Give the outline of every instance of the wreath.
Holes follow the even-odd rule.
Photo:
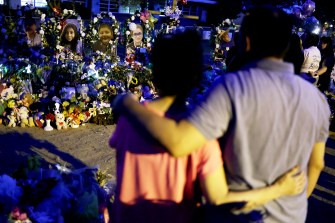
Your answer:
[[[236,30],[236,26],[233,21],[234,20],[226,19],[224,20],[217,26],[215,28],[212,32],[211,41],[214,46],[214,50],[213,55],[214,60],[219,59],[225,59],[225,51],[228,49],[221,49],[221,45],[225,43],[227,43],[231,41],[231,39],[229,35],[229,31],[232,30]]]

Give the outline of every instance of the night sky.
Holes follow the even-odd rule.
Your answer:
[[[243,0],[245,1],[239,0],[218,0],[218,5],[212,6],[209,17],[211,23],[216,23],[222,21],[222,18],[234,18],[240,12],[243,7],[247,8],[253,5],[262,4],[271,4],[276,6],[279,5],[284,6],[288,8],[296,4],[301,6],[305,1],[299,0],[301,1],[295,0]],[[334,20],[335,16],[335,8],[333,0],[314,0],[316,6],[315,11],[312,15],[322,22]]]

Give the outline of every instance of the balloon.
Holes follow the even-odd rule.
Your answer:
[[[292,14],[296,16],[297,18],[302,19],[303,18],[302,13],[302,8],[300,6],[296,5],[295,4],[292,8]]]
[[[305,32],[313,33],[318,34],[320,33],[320,25],[318,20],[313,16],[306,18],[304,25]]]
[[[302,5],[303,13],[303,14],[307,16],[311,16],[315,10],[315,2],[311,1],[312,0],[308,0]]]

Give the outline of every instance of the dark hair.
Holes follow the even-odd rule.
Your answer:
[[[325,49],[322,49],[320,50],[322,54],[334,55],[333,54],[333,45],[331,37],[328,37],[324,36],[320,38],[320,42],[326,44],[327,44]]]
[[[299,74],[304,60],[304,56],[303,52],[301,39],[299,35],[295,33],[294,32],[291,36],[291,41],[290,39],[289,47],[284,58],[284,61],[293,63],[294,67],[294,70],[295,74]]]
[[[160,96],[176,96],[180,99],[184,99],[197,84],[199,84],[202,74],[203,67],[202,54],[203,53],[202,49],[201,38],[199,34],[196,30],[187,30],[184,32],[172,34],[167,34],[157,37],[153,46],[152,52],[153,76],[153,81],[159,92]]]
[[[36,21],[32,18],[28,18],[30,19],[26,19],[24,23],[25,29],[27,32],[28,30],[32,25],[36,25]]]
[[[320,39],[318,35],[313,33],[306,33],[305,39],[304,42],[304,48],[308,48],[312,46],[318,46],[319,42]]]
[[[240,30],[240,42],[242,49],[239,51],[245,51],[246,45],[245,38],[248,37],[250,41],[250,47],[249,58],[253,60],[260,59],[271,56],[281,57],[280,58],[284,57],[286,51],[288,47],[293,26],[293,22],[292,18],[280,9],[271,6],[265,5],[257,7],[250,9],[249,13],[245,16],[242,22]]]
[[[76,25],[72,23],[67,23],[69,24],[66,24],[62,31],[61,36],[60,44],[63,45],[70,45],[70,47],[71,51],[76,52],[76,49],[79,39],[78,29]],[[72,28],[74,30],[75,36],[71,42],[68,41],[65,36],[66,32],[66,31],[68,28]]]

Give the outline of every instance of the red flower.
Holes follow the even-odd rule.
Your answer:
[[[48,120],[54,121],[55,117],[52,113],[49,113],[45,115],[45,119]]]

